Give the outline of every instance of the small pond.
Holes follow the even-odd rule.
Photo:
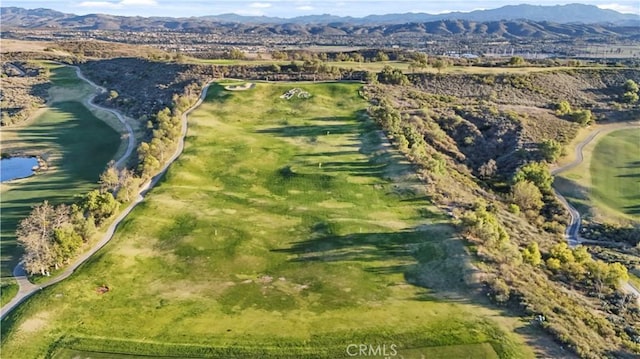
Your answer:
[[[10,158],[0,159],[0,182],[4,182],[12,180],[21,178],[28,177],[34,174],[34,168],[38,166],[38,161],[36,157],[14,157]]]

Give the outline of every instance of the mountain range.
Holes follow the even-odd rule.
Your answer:
[[[371,15],[360,18],[329,15],[314,15],[286,18],[259,16],[243,16],[235,14],[226,14],[184,18],[159,17],[119,16],[103,14],[75,15],[48,9],[27,9],[15,7],[1,7],[0,12],[3,29],[20,28],[36,29],[41,28],[52,28],[87,30],[171,30],[202,29],[222,23],[237,23],[247,25],[269,24],[328,25],[383,25],[434,22],[449,20],[459,20],[473,22],[485,22],[523,20],[564,24],[612,24],[628,26],[640,26],[640,14],[624,14],[611,10],[601,9],[595,6],[579,4],[548,6],[523,5],[506,6],[495,9],[466,12],[454,12],[441,14],[412,13],[377,15]]]

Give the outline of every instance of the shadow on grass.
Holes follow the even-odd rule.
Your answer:
[[[625,206],[624,209],[624,213],[631,215],[640,215],[640,205],[633,205],[631,206]]]
[[[120,135],[105,123],[96,117],[80,103],[71,101],[52,104],[51,109],[31,125],[19,129],[15,142],[25,143],[24,147],[15,149],[44,157],[51,156],[56,160],[49,160],[52,168],[29,178],[11,184],[9,190],[3,193],[1,206],[2,210],[2,230],[3,254],[0,265],[3,275],[10,273],[11,269],[17,262],[20,250],[17,246],[6,246],[15,239],[15,231],[19,221],[27,216],[33,206],[46,200],[53,204],[74,202],[77,198],[96,186],[100,174],[115,154],[120,144]]]

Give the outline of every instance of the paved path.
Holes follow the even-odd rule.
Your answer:
[[[14,269],[13,274],[16,279],[19,286],[19,290],[16,296],[8,303],[0,309],[0,320],[4,318],[8,313],[36,292],[61,281],[70,276],[74,271],[91,257],[95,253],[110,241],[117,227],[121,222],[133,209],[138,204],[143,200],[146,194],[162,177],[172,162],[179,157],[183,150],[184,146],[184,140],[187,130],[187,118],[190,113],[201,104],[206,96],[207,91],[211,82],[209,82],[203,89],[198,100],[194,105],[184,112],[181,118],[182,122],[182,130],[180,139],[175,152],[164,165],[158,174],[145,183],[140,189],[138,194],[135,199],[128,207],[123,210],[107,229],[101,240],[97,243],[89,250],[76,258],[75,262],[69,266],[53,280],[41,285],[36,285],[30,282],[22,265],[18,264]],[[132,152],[135,145],[135,140],[132,129],[126,122],[123,115],[116,111],[93,104],[94,95],[87,103],[91,106],[114,113],[125,126],[129,132],[129,145],[126,152],[115,164],[120,165],[127,161],[127,156]],[[79,68],[75,67],[77,73],[79,77],[94,86],[102,92],[107,90],[95,84],[83,76]]]
[[[125,128],[127,133],[125,135],[128,140],[126,152],[115,162],[116,167],[123,168],[125,163],[135,148],[135,137],[134,132],[124,116],[118,111],[98,105],[93,102],[97,94],[87,99],[86,103],[89,107],[93,107],[110,113],[116,116]],[[82,73],[79,67],[75,66],[70,66],[75,68],[77,76],[98,90],[101,94],[107,91],[104,87],[98,85],[85,77]]]
[[[572,162],[560,167],[555,168],[551,172],[553,176],[573,168],[581,164],[584,160],[583,149],[600,134],[607,133],[615,130],[640,127],[640,122],[636,121],[634,122],[616,123],[602,126],[598,129],[592,132],[582,141],[576,146],[575,153],[575,158]],[[553,189],[555,195],[565,208],[569,211],[571,222],[566,231],[565,236],[570,247],[574,247],[583,243],[592,243],[597,242],[586,240],[580,236],[581,216],[579,212],[555,189]],[[623,285],[623,291],[636,295],[639,305],[640,303],[640,290],[628,282]]]

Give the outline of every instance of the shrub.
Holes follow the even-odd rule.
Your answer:
[[[513,187],[512,192],[512,199],[515,204],[521,209],[525,211],[531,210],[537,213],[541,209],[544,204],[542,200],[542,194],[536,185],[530,181],[525,180],[517,182]]]
[[[576,110],[571,114],[571,118],[574,122],[579,123],[579,124],[584,126],[592,123],[593,121],[593,116],[591,111],[589,110]]]
[[[563,149],[562,144],[552,139],[548,139],[542,141],[539,145],[539,149],[544,159],[548,162],[554,162],[561,156]]]
[[[537,242],[531,242],[522,252],[522,257],[524,262],[536,266],[540,265],[542,262],[542,258]]]
[[[634,81],[631,79],[627,79],[624,85],[624,89],[628,92],[631,92],[636,93],[640,90],[638,84]]]
[[[628,91],[624,93],[622,97],[624,102],[629,103],[637,103],[640,98],[640,97],[637,92],[634,92]]]
[[[529,181],[536,185],[542,193],[550,193],[553,180],[548,168],[544,163],[536,162],[532,162],[523,166],[518,170],[514,176],[513,181],[515,183],[523,181]]]
[[[568,101],[564,100],[562,101],[556,105],[556,114],[560,116],[562,116],[567,115],[572,113],[572,110],[570,105]]]

